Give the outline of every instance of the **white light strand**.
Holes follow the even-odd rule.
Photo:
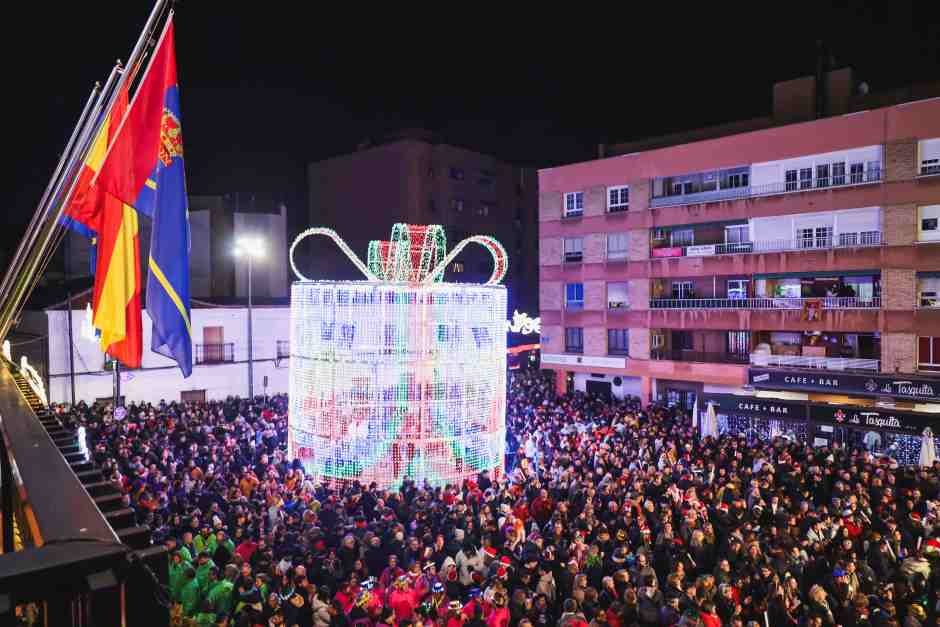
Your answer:
[[[375,482],[384,487],[399,485],[405,477],[438,485],[457,482],[488,469],[498,475],[502,471],[505,448],[506,340],[506,289],[501,286],[444,283],[420,285],[378,282],[305,282],[296,282],[292,288],[289,452],[317,479],[327,482]]]

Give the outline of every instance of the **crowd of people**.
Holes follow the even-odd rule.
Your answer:
[[[485,472],[458,485],[430,487],[407,481],[394,492],[355,483],[337,491],[317,483],[286,456],[287,400],[285,396],[212,402],[129,405],[125,418],[116,421],[107,405],[60,409],[75,426],[85,426],[91,454],[169,554],[169,595],[179,624],[256,626],[475,627],[787,626],[912,627],[940,623],[940,513],[940,468],[907,468],[863,450],[817,448],[785,439],[752,442],[737,434],[700,439],[688,413],[631,399],[610,401],[577,393],[557,396],[550,373],[523,370],[513,373],[506,413],[511,471],[493,476]]]

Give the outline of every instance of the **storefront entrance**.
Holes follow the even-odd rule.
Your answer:
[[[612,394],[612,386],[610,382],[588,380],[586,383],[586,393],[589,395],[596,395],[604,399],[605,401],[610,402]]]

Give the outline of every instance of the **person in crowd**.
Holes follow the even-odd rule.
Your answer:
[[[630,627],[652,625],[869,627],[939,624],[940,601],[940,467],[910,468],[858,446],[813,447],[798,439],[730,433],[702,440],[687,412],[632,398],[606,399],[577,392],[558,395],[551,373],[519,369],[511,374],[506,416],[515,468],[475,474],[445,486],[420,485],[408,479],[390,491],[359,482],[328,486],[287,456],[287,397],[129,404],[125,418],[116,421],[108,403],[55,408],[72,429],[84,428],[94,460],[168,552],[170,595],[177,615],[196,624],[379,627]]]

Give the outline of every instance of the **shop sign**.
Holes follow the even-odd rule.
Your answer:
[[[716,412],[727,415],[743,415],[802,421],[806,421],[806,403],[800,401],[796,402],[747,396],[740,396],[728,394],[713,394],[704,397],[704,405],[699,408],[705,410],[710,402],[715,404]]]
[[[864,408],[832,405],[812,404],[810,408],[810,416],[813,421],[824,423],[877,430],[890,430],[901,431],[920,435],[926,427],[934,427],[940,420],[940,415],[935,414],[888,410],[880,408]]]
[[[872,397],[889,396],[899,399],[922,401],[940,401],[940,379],[927,379],[898,375],[892,376],[849,374],[830,372],[812,372],[756,368],[750,368],[749,373],[750,384],[760,388],[831,392],[847,394],[855,394]]]
[[[687,246],[685,249],[686,256],[711,256],[716,254],[716,245],[696,245],[694,246]]]
[[[661,248],[653,249],[651,252],[652,257],[660,258],[663,257],[679,257],[683,256],[683,247],[669,247],[667,248]]]

